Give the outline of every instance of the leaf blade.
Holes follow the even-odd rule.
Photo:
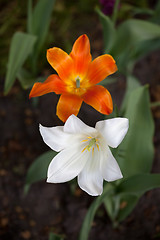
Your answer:
[[[39,51],[39,50],[43,44],[45,39],[48,32],[50,22],[54,4],[55,2],[55,0],[39,0],[37,4],[34,9],[32,17],[32,23],[33,27],[32,28],[33,34],[37,36],[38,40],[36,47],[37,51]],[[38,22],[37,20],[38,18]]]
[[[143,86],[134,90],[130,95],[128,101],[127,108],[125,113],[125,117],[129,119],[129,129],[127,134],[121,145],[120,144],[119,149],[120,153],[121,152],[125,154],[119,159],[119,163],[122,171],[125,178],[138,173],[150,172],[152,165],[153,158],[154,154],[153,140],[154,130],[154,123],[152,115],[150,108],[150,101],[149,97],[148,86]]]
[[[112,47],[113,43],[115,39],[116,32],[114,26],[114,25],[110,18],[102,13],[100,10],[101,9],[96,8],[96,12],[98,13],[103,29],[104,45],[104,51],[105,53],[109,53],[109,52]]]
[[[116,193],[127,193],[132,194],[144,192],[151,190],[155,188],[159,188],[160,186],[160,174],[142,173],[144,174],[137,174],[128,178],[129,179],[125,179],[118,185]]]
[[[4,89],[4,93],[7,94],[13,85],[16,78],[16,76],[18,72],[21,68],[25,61],[28,57],[32,51],[34,45],[36,41],[36,36],[20,32],[16,32],[13,37],[12,40],[10,48],[9,56],[7,73],[6,76]]]
[[[40,180],[42,180],[46,178],[47,176],[47,172],[48,166],[51,161],[53,158],[57,153],[53,151],[49,151],[41,155],[38,158],[37,157],[29,168],[26,177],[26,185],[29,185]]]

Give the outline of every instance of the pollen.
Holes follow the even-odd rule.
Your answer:
[[[81,151],[84,152],[86,150],[90,151],[92,148],[92,154],[93,156],[94,152],[96,146],[99,152],[99,148],[98,139],[97,138],[87,137],[88,138],[81,141],[82,142],[87,142],[88,140],[88,145],[84,147],[85,148]]]

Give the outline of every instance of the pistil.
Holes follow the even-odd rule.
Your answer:
[[[80,78],[78,76],[76,79],[76,88],[80,88]]]
[[[97,142],[98,141],[97,138],[91,138],[91,137],[88,137],[89,139],[86,139],[82,141],[84,142],[89,140],[89,144],[82,150],[83,153],[86,150],[90,151],[91,149],[92,148],[92,155],[94,153],[94,146],[96,145],[98,150],[99,150],[99,145],[97,144]],[[91,139],[90,141],[89,139]],[[92,147],[93,147],[93,148]]]

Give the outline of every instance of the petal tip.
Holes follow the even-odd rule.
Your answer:
[[[44,141],[45,131],[46,127],[43,127],[40,123],[39,125],[39,131],[42,138]],[[46,142],[46,144],[47,144],[47,143]]]
[[[29,99],[30,99],[34,97],[33,90],[33,86],[32,88],[29,95]]]
[[[50,49],[47,49],[46,57],[48,61],[48,63],[53,50],[53,48],[48,48]]]
[[[43,127],[40,123],[39,125],[39,129],[40,133]]]
[[[79,187],[84,191],[91,196],[96,197],[96,196],[100,196],[103,192],[103,188],[101,191],[96,192],[92,192],[85,188],[86,187],[80,186],[80,185],[78,182]]]
[[[83,34],[78,38],[82,38],[83,40],[88,39],[88,36],[86,34]]]
[[[113,176],[109,178],[111,179],[104,179],[108,182],[111,182],[116,181],[123,178],[123,176],[121,171],[119,168],[119,171]]]
[[[49,48],[48,50],[47,48],[46,56],[49,56],[47,55],[51,53],[51,49],[53,48]]]
[[[49,183],[55,183],[53,180],[52,181],[50,177],[47,177],[46,182]]]

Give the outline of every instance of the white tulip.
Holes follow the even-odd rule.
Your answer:
[[[83,123],[79,118],[74,115],[71,115],[63,126],[51,127],[51,128],[40,126],[40,132],[44,141],[49,147],[55,151],[59,152],[53,159],[50,164],[48,170],[48,175],[47,182],[54,183],[61,183],[69,181],[77,176],[78,176],[78,183],[81,189],[85,191],[89,194],[93,196],[101,195],[103,191],[103,179],[109,182],[114,181],[123,177],[120,169],[118,165],[109,148],[109,147],[116,148],[120,144],[127,132],[129,126],[129,122],[127,118],[115,118],[101,121],[97,122],[95,128],[90,127]]]

